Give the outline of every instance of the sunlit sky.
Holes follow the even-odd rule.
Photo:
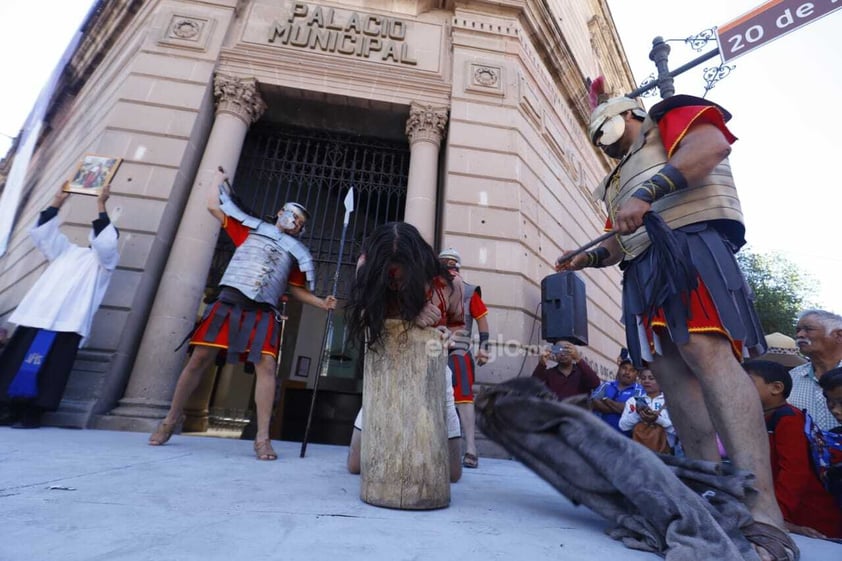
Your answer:
[[[5,78],[0,99],[0,155],[5,155],[12,141],[9,137],[14,137],[18,135],[41,90],[71,39],[80,26],[92,4],[92,0],[1,0],[0,5],[0,74]]]
[[[842,34],[842,9],[734,60],[735,70],[706,95],[734,114],[729,126],[737,137],[731,159],[746,218],[749,246],[759,253],[779,252],[819,282],[820,290],[813,300],[827,308],[842,314],[842,255],[835,245],[842,185],[837,158],[842,158],[842,66],[838,48]],[[92,4],[91,0],[3,0],[0,4],[0,75],[5,77],[0,107],[0,154],[5,154],[13,136],[17,136],[40,90]],[[720,26],[765,2],[761,0],[608,0],[628,59],[639,84],[655,69],[648,56],[654,36],[681,40],[711,27]],[[676,78],[676,92],[702,96],[705,92],[701,69],[719,64],[716,58]],[[680,41],[671,43],[670,65],[673,69],[700,55]]]

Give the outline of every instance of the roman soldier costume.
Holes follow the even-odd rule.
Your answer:
[[[220,281],[220,295],[208,307],[205,315],[190,338],[190,344],[216,347],[227,350],[227,361],[233,363],[245,358],[246,362],[257,363],[263,353],[277,358],[279,343],[275,334],[279,316],[277,306],[288,285],[305,286],[312,291],[315,285],[315,269],[313,259],[307,248],[296,238],[281,231],[277,225],[270,224],[243,211],[232,199],[224,188],[220,188],[220,208],[225,215],[223,227],[237,247]],[[284,211],[307,213],[304,208],[294,203],[286,203]]]

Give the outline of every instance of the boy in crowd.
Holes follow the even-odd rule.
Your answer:
[[[774,362],[763,360],[751,360],[742,365],[754,383],[762,403],[770,445],[771,464],[776,498],[782,512],[789,531],[815,538],[842,538],[842,511],[837,507],[831,494],[825,489],[811,464],[809,445],[805,432],[805,414],[786,401],[792,389],[792,379],[786,367]]]

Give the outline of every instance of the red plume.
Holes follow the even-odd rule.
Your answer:
[[[606,98],[605,85],[605,80],[604,76],[599,76],[590,84],[589,91],[589,102],[592,110],[596,108]]]

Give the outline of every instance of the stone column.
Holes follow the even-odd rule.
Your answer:
[[[407,121],[406,132],[410,142],[410,162],[407,193],[404,221],[415,226],[427,242],[434,246],[435,240],[435,224],[439,150],[441,141],[447,122],[447,108],[411,103],[410,115]]]
[[[220,229],[220,222],[207,211],[208,192],[215,170],[221,165],[232,179],[237,166],[248,127],[261,116],[266,106],[259,93],[255,79],[244,79],[217,74],[214,81],[214,93],[217,103],[215,120],[155,298],[126,391],[118,406],[110,415],[135,418],[135,422],[126,421],[113,428],[146,429],[137,419],[160,419],[167,410],[178,375],[185,364],[185,351],[173,352],[178,344],[193,327],[202,297]]]

